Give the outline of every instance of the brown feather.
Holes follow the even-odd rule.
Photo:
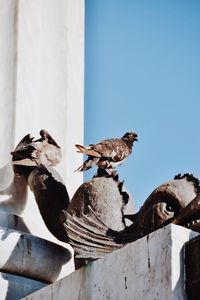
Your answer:
[[[90,156],[99,157],[100,159],[101,155],[101,154],[96,151],[95,151],[92,149],[88,147],[88,148],[81,145],[76,144],[75,146],[79,149],[77,152],[80,153]]]

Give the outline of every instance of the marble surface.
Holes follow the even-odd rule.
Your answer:
[[[47,284],[42,282],[27,278],[6,273],[4,273],[0,272],[0,300],[5,300],[3,299],[10,300],[18,300],[25,296],[38,290],[46,286]]]
[[[82,174],[73,172],[82,162],[82,156],[76,153],[74,143],[83,143],[83,127],[84,67],[84,0],[61,0],[57,1],[53,0],[20,0],[18,7],[18,29],[17,34],[18,38],[17,75],[16,103],[15,116],[16,120],[15,125],[15,144],[26,134],[29,132],[36,136],[40,129],[44,128],[53,136],[62,150],[63,158],[57,169],[67,186],[70,195],[72,196],[76,189],[82,182]]]
[[[41,129],[46,129],[61,147],[63,158],[57,169],[64,181],[71,197],[83,180],[83,174],[73,172],[82,162],[83,157],[75,152],[74,143],[83,143],[84,87],[84,0],[61,0],[57,1],[51,0],[0,0],[0,133],[1,140],[0,157],[0,227],[0,263],[1,271],[31,277],[35,277],[45,281],[53,281],[66,275],[74,270],[73,259],[67,263],[63,253],[73,253],[70,246],[57,240],[46,228],[39,212],[33,195],[22,181],[16,183],[11,166],[11,152],[25,134],[29,133],[37,138]],[[22,289],[21,281],[17,282],[20,277],[16,275],[12,289],[12,293],[5,287],[10,285],[9,280],[2,279],[0,283],[0,299],[17,300],[18,290]],[[48,242],[26,234],[28,232],[64,246],[62,253]],[[29,288],[29,294],[35,289]]]
[[[58,1],[50,0],[22,0],[18,1],[8,0],[0,0],[0,79],[1,83],[0,92],[0,136],[2,141],[0,151],[0,211],[21,216],[28,231],[38,236],[60,244],[71,250],[70,246],[58,241],[46,228],[38,210],[33,194],[29,190],[23,195],[16,196],[15,192],[19,185],[13,184],[14,180],[12,169],[10,165],[11,157],[10,153],[25,134],[29,133],[38,138],[40,129],[44,128],[53,136],[62,149],[62,160],[57,169],[66,185],[71,198],[83,180],[83,174],[73,172],[82,163],[83,157],[75,152],[74,143],[83,143],[84,89],[84,0],[62,0]],[[68,268],[73,271],[73,263]]]
[[[66,277],[43,289],[23,299],[30,300],[48,299],[55,300],[83,300],[87,299],[102,300],[113,299],[118,300],[125,299],[144,300],[155,299],[159,300],[186,299],[184,288],[184,267],[183,244],[187,241],[198,234],[182,227],[174,225],[168,225],[168,226],[154,232],[128,245],[121,249],[114,252],[95,262],[89,264]]]
[[[50,0],[22,0],[18,1],[8,0],[0,0],[0,79],[1,83],[0,92],[0,136],[2,141],[0,151],[0,171],[1,175],[0,190],[1,195],[1,183],[7,181],[7,189],[8,195],[4,194],[4,198],[0,196],[0,208],[3,200],[3,210],[6,210],[5,203],[8,198],[9,213],[12,194],[9,185],[13,179],[9,172],[9,180],[7,180],[7,165],[11,160],[11,152],[25,134],[30,133],[37,138],[41,128],[46,129],[55,139],[62,151],[62,160],[57,169],[66,185],[71,198],[73,194],[83,181],[83,174],[73,171],[82,163],[83,157],[75,152],[74,143],[83,143],[84,89],[84,0],[62,0],[58,1]],[[28,199],[21,213],[30,230],[35,234],[55,241],[45,228],[38,211],[33,196],[29,192]]]
[[[62,277],[61,273],[68,274],[68,263],[71,257],[71,252],[67,249],[61,246],[51,242],[32,235],[0,227],[0,269],[2,272],[6,272],[17,275],[36,279],[47,283],[52,282]]]
[[[5,1],[4,0],[0,0],[0,84],[0,135],[1,139],[0,156],[0,168],[7,164],[10,159],[10,152],[14,145],[14,137],[15,115],[15,106],[16,84],[16,52],[17,38],[16,34],[17,10],[17,5],[18,1],[9,0]]]

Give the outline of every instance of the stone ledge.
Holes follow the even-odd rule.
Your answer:
[[[15,230],[27,233],[31,233],[30,232],[25,223],[22,217],[12,214],[0,211],[0,227],[4,227],[13,230]]]
[[[146,300],[153,299],[162,300],[169,300],[186,299],[184,287],[184,266],[183,247],[185,242],[199,234],[180,226],[174,225],[169,225],[161,229],[128,245],[125,247],[112,253],[97,261],[89,264],[66,277],[43,289],[24,298],[24,300],[41,300],[39,299],[64,300],[83,300],[87,299],[94,300],[104,300],[108,299],[119,300],[123,299]]]
[[[188,299],[196,299],[196,295],[200,295],[200,267],[199,263],[200,259],[200,236],[197,237],[189,241],[185,244],[185,265],[186,283],[186,287]]]
[[[21,298],[42,288],[48,284],[23,277],[5,273],[0,273],[0,300],[11,300],[15,299],[16,300],[21,299]]]
[[[32,235],[0,227],[0,271],[9,273],[30,278],[49,283],[54,281],[60,278],[60,273],[68,274],[68,263],[71,257],[71,252],[67,249],[61,246],[51,242]]]

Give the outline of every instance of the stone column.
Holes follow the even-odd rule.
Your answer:
[[[84,0],[61,0],[57,1],[51,0],[26,0],[6,1],[0,0],[0,79],[2,83],[0,91],[0,133],[2,142],[0,149],[0,194],[5,194],[5,190],[9,190],[13,175],[11,166],[6,164],[11,160],[10,152],[25,134],[30,133],[34,136],[38,136],[40,129],[44,128],[53,136],[62,149],[63,159],[57,169],[66,184],[70,198],[82,182],[82,174],[73,172],[82,162],[82,156],[75,152],[74,143],[83,143],[83,119],[84,69]],[[33,198],[29,195],[27,204],[24,208],[23,214],[29,224],[30,229],[34,228],[31,223],[31,214],[39,214]],[[40,216],[34,218],[34,222],[38,224]],[[36,233],[46,231],[40,228]],[[13,213],[17,213],[13,208]]]
[[[36,136],[41,128],[46,129],[56,140],[62,149],[63,157],[62,161],[58,168],[59,173],[67,184],[68,192],[72,195],[75,191],[82,181],[82,175],[73,172],[81,162],[81,157],[75,151],[74,144],[83,142],[83,65],[84,29],[83,0],[61,0],[57,1],[53,0],[20,0],[18,11],[18,48],[16,104],[15,144],[29,131]]]
[[[13,250],[21,238],[19,230],[25,231],[24,241],[32,241],[32,237],[25,236],[28,232],[39,237],[44,238],[62,245],[67,248],[66,244],[58,242],[47,230],[41,218],[33,196],[30,191],[27,192],[25,182],[13,177],[10,153],[22,137],[28,133],[36,137],[39,135],[40,129],[46,129],[62,148],[63,159],[57,169],[64,181],[71,198],[82,181],[82,174],[73,172],[82,162],[82,157],[75,152],[74,143],[83,143],[83,133],[84,57],[84,0],[78,0],[0,0],[0,134],[1,139],[0,156],[0,214],[2,215],[0,225],[3,231],[0,237],[0,253],[5,252],[4,239],[9,236],[12,246]],[[0,269],[3,286],[19,288],[19,277],[16,281],[17,272],[4,268],[4,264],[2,259]],[[68,268],[58,267],[55,279],[67,274],[74,268],[72,262]],[[33,254],[25,245],[27,255],[41,255],[36,246]],[[9,229],[16,231],[17,240],[13,239]],[[24,276],[28,278],[32,276],[24,271]],[[19,220],[23,224],[22,228],[17,225]],[[5,272],[15,274],[7,276]],[[62,250],[56,250],[58,255]],[[47,254],[47,265],[49,259]],[[37,243],[42,244],[42,240]],[[49,248],[49,244],[45,247]]]
[[[73,172],[82,162],[82,157],[75,150],[74,143],[83,143],[83,105],[84,87],[83,76],[84,72],[83,68],[84,46],[84,0],[61,0],[57,1],[51,0],[20,0],[18,10],[18,41],[17,50],[18,54],[17,67],[17,73],[15,137],[15,145],[28,131],[37,137],[41,128],[47,129],[61,147],[63,156],[61,163],[57,166],[57,170],[65,182],[70,198],[78,187],[82,182],[82,174]],[[30,223],[30,216],[39,214],[32,195],[29,194],[29,200],[23,213],[24,219],[29,225],[31,232],[35,232],[37,235],[55,240],[40,223],[41,217],[33,218]]]
[[[14,144],[14,135],[15,113],[15,102],[16,80],[16,58],[17,36],[16,32],[17,28],[17,15],[18,1],[9,0],[5,1],[4,0],[0,0],[0,83],[0,134],[1,139],[0,156],[0,168],[4,167],[8,162],[10,158],[10,152],[13,148]]]

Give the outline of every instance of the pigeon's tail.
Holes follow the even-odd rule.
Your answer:
[[[82,164],[84,165],[82,165],[75,170],[75,172],[78,171],[85,171],[89,169],[95,165],[99,160],[99,158],[90,157]]]
[[[77,144],[75,144],[75,147],[79,150],[76,152],[86,154],[87,150],[87,148],[81,145]]]
[[[78,150],[77,152],[80,153],[90,156],[95,157],[99,157],[100,159],[101,155],[101,154],[94,150],[89,147],[89,146],[87,147],[77,144],[74,146],[79,149]]]
[[[110,235],[111,230],[114,236],[115,231],[113,231],[106,226],[105,224],[100,221],[89,205],[89,216],[82,213],[80,217],[77,217],[75,214],[71,215],[67,212],[63,211],[66,216],[66,220],[65,227],[67,234],[69,238],[69,244],[74,248],[76,258],[93,259],[101,258],[106,254],[111,253],[111,252],[124,246],[123,244],[118,244],[114,241],[114,237]]]
[[[79,171],[80,172],[85,171],[91,168],[92,167],[86,167],[84,163],[83,165],[79,166],[74,172],[78,172]]]

